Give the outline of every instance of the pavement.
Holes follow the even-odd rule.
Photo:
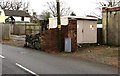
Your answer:
[[[118,68],[111,66],[107,65],[94,62],[88,61],[83,59],[79,59],[68,57],[64,57],[59,55],[49,54],[44,52],[31,49],[23,48],[16,47],[7,45],[2,45],[2,56],[4,56],[2,67],[4,75],[5,74],[26,74],[26,73],[35,75],[42,74],[118,74]]]

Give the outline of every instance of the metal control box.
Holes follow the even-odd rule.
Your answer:
[[[71,52],[71,38],[65,38],[65,52]]]

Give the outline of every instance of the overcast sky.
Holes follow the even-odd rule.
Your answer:
[[[97,5],[98,1],[102,1],[103,2],[107,0],[59,0],[65,3],[65,5],[69,7],[69,5],[72,11],[73,11],[79,16],[89,15],[93,13],[91,12],[94,12],[98,14],[101,12],[95,9],[100,6],[98,4]],[[29,1],[30,3],[30,9],[28,10],[33,11],[38,13],[36,14],[40,14],[43,10],[47,9],[45,5],[47,1],[48,2],[49,2],[53,1],[56,2],[56,0],[23,0],[22,1],[27,1],[28,2]],[[120,1],[120,0],[114,0],[116,1]],[[20,1],[21,1],[21,0],[18,0]]]
[[[87,14],[91,14],[92,11],[96,12],[95,8],[98,7],[96,3],[97,3],[96,0],[59,0],[65,2],[66,6],[70,6],[71,10],[73,10],[78,16],[82,16]],[[57,0],[29,0],[31,5],[31,9],[29,10],[33,10],[32,9],[39,14],[44,10],[47,8],[45,6],[46,2],[55,1]]]

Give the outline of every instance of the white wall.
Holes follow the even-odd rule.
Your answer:
[[[103,25],[101,24],[97,24],[97,28],[103,28]]]
[[[77,20],[77,43],[82,43],[83,41],[83,36],[82,31],[84,22],[83,24],[83,20],[79,20],[78,22]]]
[[[14,21],[21,21],[21,17],[19,17],[14,16],[12,17],[16,20]],[[24,21],[26,21],[30,22],[30,17],[24,17]]]
[[[21,21],[21,17],[19,17],[14,16],[12,17],[16,20],[14,21]],[[30,17],[24,17],[24,21],[30,22]],[[5,19],[9,17],[10,16],[5,16]]]
[[[0,16],[0,23],[5,23],[5,15],[4,11],[0,8],[1,13]]]
[[[49,18],[49,29],[52,28],[57,28],[57,18],[56,17],[54,18]],[[68,25],[68,18],[66,17],[61,17],[61,25]]]

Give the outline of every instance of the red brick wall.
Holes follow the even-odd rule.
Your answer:
[[[70,20],[68,26],[68,38],[71,38],[72,40],[72,51],[76,51],[77,49],[77,20]]]
[[[59,52],[58,49],[58,29],[56,28],[57,29],[52,29],[45,31],[42,32],[41,37],[42,38],[41,47],[42,49],[48,52]],[[72,40],[72,52],[76,51],[77,49],[77,21],[75,20],[69,20],[69,22],[68,26],[62,26],[62,48],[64,52],[64,39],[67,38],[71,38]]]

